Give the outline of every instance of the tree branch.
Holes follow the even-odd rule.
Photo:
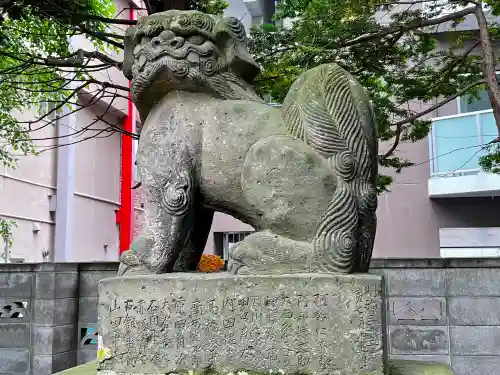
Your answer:
[[[470,7],[459,11],[448,14],[444,16],[432,19],[425,19],[418,22],[393,26],[388,27],[378,32],[361,35],[353,39],[340,43],[340,46],[345,47],[354,45],[359,43],[381,38],[388,35],[399,32],[404,32],[420,28],[436,25],[455,20],[455,19],[463,17],[469,14],[474,13],[475,9],[474,7]]]
[[[125,48],[124,47],[123,43],[120,43],[110,39],[103,33],[101,33],[95,32],[91,30],[80,24],[80,25],[77,26],[79,30],[80,31],[84,33],[94,37],[98,39],[114,46],[123,50]],[[113,35],[114,37],[114,34],[106,34],[109,35]]]
[[[0,54],[5,56],[28,64],[39,65],[43,65],[55,67],[84,67],[89,69],[96,68],[109,67],[113,66],[120,70],[122,67],[122,62],[116,60],[98,51],[88,51],[80,49],[70,55],[65,57],[42,57],[28,54],[24,55],[28,58],[24,58],[20,55],[2,51],[0,51]],[[85,63],[85,58],[90,59],[96,58],[105,64],[103,65],[94,65],[88,66],[88,63]]]
[[[489,33],[487,21],[485,16],[482,2],[480,0],[475,8],[475,13],[478,24],[481,44],[483,52],[483,65],[484,77],[487,84],[487,90],[490,101],[492,107],[497,129],[500,137],[500,89],[496,75],[496,66],[494,54]]]
[[[97,21],[110,24],[131,25],[135,25],[137,24],[137,20],[133,20],[109,18],[96,15],[87,14],[83,14],[69,10],[66,9],[65,12],[72,15],[69,17],[78,18],[80,19],[80,23],[82,19],[85,19]]]
[[[130,90],[128,87],[119,85],[104,81],[100,81],[95,79],[91,79],[87,81],[92,84],[94,84],[101,85],[104,89],[109,88],[113,88],[115,89],[124,91],[129,92]]]

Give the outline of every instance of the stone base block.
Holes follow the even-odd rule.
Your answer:
[[[221,373],[244,371],[269,374],[270,369],[276,373],[301,373],[323,375],[384,375],[386,366],[384,352],[382,310],[382,277],[374,275],[342,275],[320,274],[266,275],[194,274],[180,273],[159,275],[110,278],[101,281],[99,307],[100,322],[99,331],[101,335],[99,368],[102,374],[161,374],[192,370],[214,369]]]
[[[389,366],[388,375],[454,375],[452,369],[447,365],[437,363],[401,360],[389,360]],[[96,363],[92,362],[62,372],[55,375],[96,375]],[[207,371],[203,373],[198,373],[195,375],[215,375]],[[177,374],[180,375],[189,375],[189,372]],[[257,374],[253,374],[247,373],[247,375],[259,375]],[[108,375],[113,375],[113,373],[108,372]],[[224,374],[215,374],[218,375],[226,375]],[[269,375],[267,374],[259,374],[262,375]],[[359,375],[363,374],[355,374]]]

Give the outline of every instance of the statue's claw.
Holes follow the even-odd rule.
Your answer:
[[[126,250],[128,251],[124,251],[120,257],[120,265],[118,271],[118,276],[123,276],[137,274],[149,274],[151,273],[146,266],[135,253],[131,250]]]
[[[234,275],[239,274],[247,274],[248,272],[248,266],[245,264],[241,262],[233,260],[231,260],[228,265],[228,267],[227,272]]]

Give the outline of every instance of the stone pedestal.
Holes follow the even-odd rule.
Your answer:
[[[344,276],[323,274],[263,275],[233,276],[224,273],[208,274],[193,274],[183,273],[105,279],[100,282],[99,319],[100,344],[99,354],[100,360],[99,369],[101,374],[162,374],[212,368],[223,373],[243,371],[269,374],[270,370],[280,373],[291,373],[351,375],[384,375],[386,366],[384,352],[382,302],[382,278],[374,275],[352,275]]]

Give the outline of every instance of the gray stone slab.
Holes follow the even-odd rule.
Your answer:
[[[78,285],[79,275],[75,272],[36,272],[35,297],[38,298],[76,298],[78,295]]]
[[[391,354],[388,359],[405,360],[419,361],[428,362],[434,362],[441,363],[449,365],[451,364],[451,359],[449,355],[397,355]]]
[[[51,299],[36,299],[38,300],[33,300],[32,317],[33,324],[37,325],[54,326],[54,310],[55,300]]]
[[[485,326],[492,325],[500,325],[500,297],[452,297],[448,299],[448,303],[449,325],[463,325],[467,326],[476,325],[481,325]]]
[[[22,264],[16,263],[9,263],[7,264],[4,263],[0,264],[0,273],[7,273],[11,274],[16,273],[31,273],[35,271],[36,265],[34,264],[30,264],[26,263]]]
[[[451,326],[450,331],[451,353],[457,355],[500,355],[500,327],[496,327],[492,326],[488,327],[480,326]]]
[[[30,344],[30,325],[27,323],[1,323],[0,319],[0,348],[29,348]]]
[[[52,355],[52,349],[54,337],[54,331],[52,326],[32,326],[32,355]]]
[[[52,353],[55,354],[77,350],[78,346],[78,325],[74,324],[67,325],[54,327]]]
[[[30,298],[32,291],[32,274],[28,273],[0,273],[0,297]]]
[[[78,318],[78,299],[74,298],[64,298],[60,299],[38,299],[33,301],[33,322],[37,325],[66,325],[76,323]]]
[[[74,298],[78,297],[79,279],[79,274],[74,272],[58,272],[55,276],[55,294],[56,298]]]
[[[4,374],[15,375],[25,375],[29,370],[30,366],[30,362],[29,349],[0,348],[0,373]]]
[[[84,271],[80,273],[79,278],[79,297],[98,297],[98,285],[99,281],[105,278],[115,277],[117,275],[117,271],[113,270],[99,270],[95,271]]]
[[[384,353],[382,333],[381,277],[372,275],[330,275],[314,274],[233,276],[225,274],[191,274],[183,273],[108,279],[101,281],[99,332],[102,336],[102,346],[110,351],[111,358],[101,363],[101,370],[113,370],[119,373],[135,373],[162,374],[184,368],[203,368],[210,365],[223,366],[230,370],[244,369],[265,372],[282,369],[290,373],[302,371],[307,373],[328,374],[338,371],[347,374],[383,375]],[[331,348],[343,348],[339,352]]]
[[[58,263],[52,263],[46,262],[48,263],[36,263],[34,266],[34,271],[37,272],[78,272],[78,267],[79,269],[78,263],[68,263],[64,262]]]
[[[446,268],[500,268],[500,258],[447,258],[446,261]]]
[[[387,375],[454,375],[449,365],[438,363],[428,363],[428,361],[412,361],[397,359],[389,360],[388,372]],[[56,374],[59,375],[96,375],[96,362],[90,362],[90,363],[66,370]],[[189,375],[190,371],[181,371],[178,375]],[[214,370],[213,374],[222,375],[227,374],[224,371],[216,372]],[[99,371],[99,374],[106,375],[110,375],[109,372],[105,374]],[[201,373],[193,373],[198,375]]]
[[[426,354],[448,354],[449,350],[449,344],[448,331],[446,326],[420,327],[422,326],[389,326],[389,332],[390,354],[417,354],[421,355]]]
[[[98,297],[83,297],[79,299],[79,304],[78,319],[80,323],[97,323],[98,317],[97,309],[98,309]]]
[[[446,273],[447,285],[447,296],[500,296],[500,273],[498,269],[492,268],[466,268],[462,269],[448,269]]]
[[[78,350],[77,359],[77,361],[78,365],[79,365],[93,361],[95,361],[97,357],[97,348],[91,350],[89,349],[82,349]]]
[[[415,296],[436,297],[445,296],[445,269],[388,269],[387,274],[388,292],[389,296]]]
[[[447,259],[438,258],[432,259],[425,258],[417,259],[401,259],[396,258],[392,259],[372,259],[370,263],[370,269],[382,268],[386,269],[403,268],[408,269],[421,268],[425,269],[432,268],[445,268],[447,263]]]
[[[90,263],[79,263],[79,272],[84,273],[84,272],[93,271],[109,271],[114,272],[116,277],[116,275],[119,267],[119,262],[94,262]]]
[[[404,297],[390,297],[387,302],[388,308],[388,313],[387,313],[389,324],[398,325],[408,324],[411,325],[447,325],[446,306],[446,302],[445,298],[440,298]]]
[[[73,367],[77,366],[77,351],[76,350],[54,355],[52,359],[52,372],[55,373],[60,372]]]
[[[65,325],[77,323],[78,319],[78,299],[74,298],[65,298],[63,299],[56,299],[54,305],[55,308],[54,313],[54,325]]]
[[[53,358],[52,355],[34,355],[32,361],[32,374],[35,375],[49,375],[53,374],[52,367],[52,362]]]
[[[452,367],[456,375],[496,375],[500,373],[500,356],[452,356],[451,359],[452,363]]]
[[[426,259],[428,258],[420,259],[394,259],[372,259],[370,266],[371,269],[384,268],[384,269],[399,268],[404,268],[408,269],[415,268],[489,268],[500,268],[500,258],[448,258],[444,259],[442,258]]]

